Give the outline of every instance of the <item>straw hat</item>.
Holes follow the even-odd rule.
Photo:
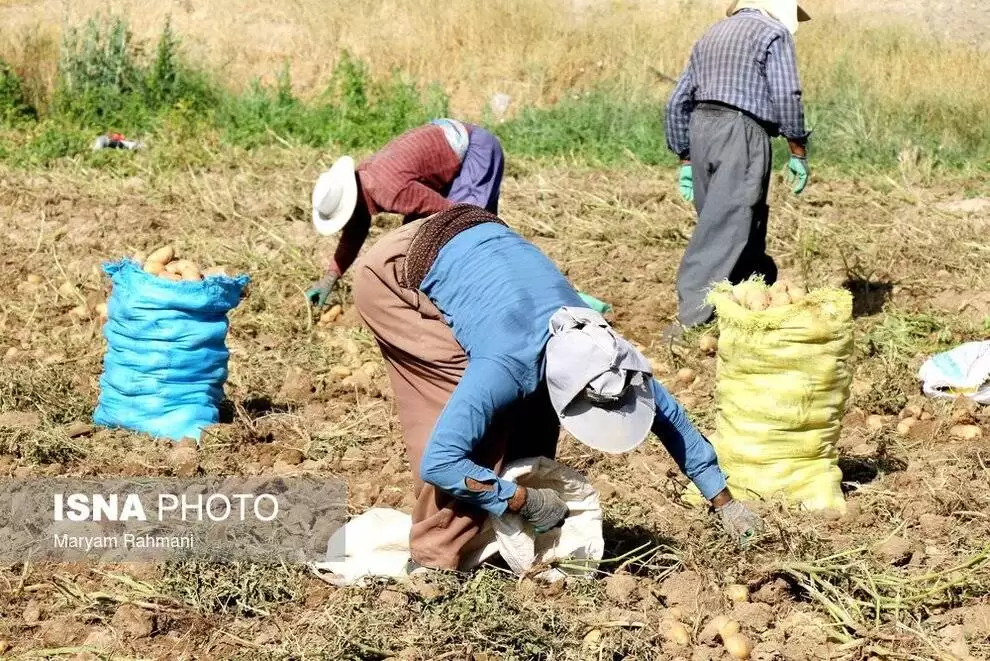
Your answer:
[[[780,22],[793,34],[797,31],[798,23],[811,20],[810,15],[794,0],[734,0],[727,9],[726,15],[730,16],[739,11],[746,8],[756,9],[766,13]]]
[[[334,163],[329,170],[321,174],[314,188],[312,196],[313,212],[313,224],[320,235],[331,235],[341,230],[351,218],[356,207],[358,194],[354,159],[349,156],[343,156]]]

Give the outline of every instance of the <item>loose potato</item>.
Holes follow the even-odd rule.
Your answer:
[[[663,636],[676,645],[681,646],[685,646],[689,645],[691,641],[690,634],[685,626],[679,622],[674,621],[665,623],[663,629]]]
[[[730,620],[728,616],[722,614],[714,617],[703,627],[699,635],[699,642],[704,643],[709,643],[713,642],[720,636],[722,631]]]
[[[81,304],[71,309],[69,314],[80,319],[88,319],[91,314],[89,307],[85,304]]]
[[[921,419],[923,411],[922,407],[917,405],[908,405],[903,408],[899,414],[899,418],[902,420],[909,418]]]
[[[108,307],[107,303],[102,302],[96,305],[95,310],[101,319],[105,320],[108,316]]]
[[[910,432],[917,422],[917,418],[910,417],[909,418],[905,418],[898,423],[896,429],[897,434],[903,436],[907,436]]]
[[[714,355],[717,350],[718,343],[716,338],[710,335],[703,335],[699,341],[699,348],[705,353],[709,355]]]
[[[734,634],[723,638],[723,643],[726,650],[733,659],[748,659],[753,649],[752,643],[745,637],[740,634]]]
[[[158,262],[146,261],[143,268],[144,271],[152,275],[159,275],[163,273],[165,268],[165,264]]]
[[[320,324],[327,325],[331,324],[339,318],[342,313],[342,308],[339,304],[333,306],[321,315],[319,322]]]
[[[77,297],[78,293],[75,285],[68,281],[61,284],[57,290],[59,294],[67,298],[73,298]]]
[[[171,281],[177,282],[182,280],[182,277],[178,274],[166,272],[163,272],[157,275],[161,278]]]
[[[950,428],[949,432],[952,437],[963,440],[975,440],[980,439],[982,435],[982,431],[980,427],[976,425],[963,424],[961,425],[955,425]]]
[[[678,382],[684,385],[690,385],[695,379],[697,375],[694,369],[686,367],[679,370],[676,375],[676,378]]]
[[[733,602],[745,602],[749,600],[749,590],[747,586],[740,584],[732,584],[727,586],[725,592],[726,596]]]
[[[176,256],[175,250],[173,246],[169,245],[160,248],[152,252],[147,258],[147,262],[157,262],[164,265],[174,260]]]
[[[719,625],[718,630],[719,635],[724,639],[737,634],[740,632],[740,626],[739,622],[730,618],[726,618],[726,620]]]

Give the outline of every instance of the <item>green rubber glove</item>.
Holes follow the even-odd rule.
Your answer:
[[[679,188],[680,194],[685,201],[692,202],[694,198],[693,177],[691,163],[686,163],[681,165],[679,172]]]
[[[306,297],[309,303],[319,309],[325,306],[329,297],[333,290],[339,277],[337,274],[331,272],[326,275],[320,280],[312,285],[310,289],[306,291]]]
[[[792,154],[789,159],[787,181],[791,184],[793,193],[797,195],[802,193],[807,185],[810,176],[810,172],[806,158],[800,157]]]
[[[579,291],[578,294],[582,301],[592,309],[603,315],[610,311],[613,307],[611,305],[595,298],[585,293]]]

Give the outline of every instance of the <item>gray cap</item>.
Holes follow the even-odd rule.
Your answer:
[[[655,416],[655,403],[652,387],[652,372],[648,360],[626,340],[617,334],[600,314],[588,308],[563,307],[552,316],[549,323],[551,336],[546,348],[546,377],[550,399],[563,427],[580,441],[590,447],[609,453],[627,452],[640,445],[648,435]]]

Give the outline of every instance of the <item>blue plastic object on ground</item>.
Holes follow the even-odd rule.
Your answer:
[[[104,264],[104,271],[111,279],[113,285],[104,332],[108,344],[100,386],[99,402],[93,417],[95,424],[125,428],[175,440],[200,438],[203,428],[218,422],[229,355],[225,342],[229,324],[226,314],[239,304],[249,277],[208,276],[202,282],[170,281],[146,273],[132,259]]]
[[[585,293],[578,291],[578,295],[586,305],[600,314],[604,314],[612,310],[612,306],[611,305],[595,298]]]

